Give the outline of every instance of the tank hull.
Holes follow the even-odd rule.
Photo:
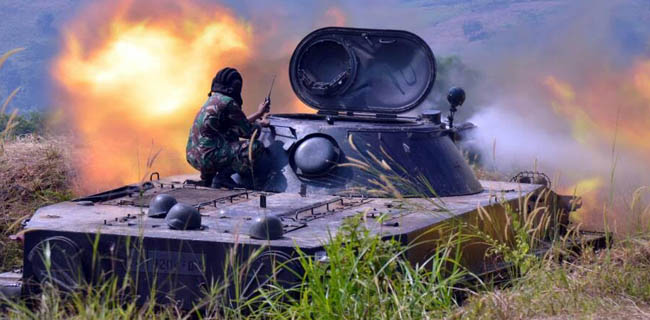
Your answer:
[[[101,283],[112,276],[122,279],[127,275],[138,282],[133,291],[144,301],[149,299],[153,287],[160,302],[173,300],[179,302],[186,308],[190,308],[201,300],[212,285],[227,282],[245,284],[253,281],[246,269],[253,265],[268,264],[269,256],[261,257],[265,252],[287,261],[298,256],[297,250],[316,258],[324,254],[324,247],[348,218],[362,216],[364,227],[384,239],[394,239],[411,246],[405,257],[413,263],[422,263],[435,253],[435,238],[444,236],[441,226],[456,221],[478,223],[477,206],[485,208],[495,222],[505,219],[502,205],[497,201],[497,197],[516,208],[528,194],[541,192],[544,187],[539,185],[481,181],[484,192],[467,196],[426,199],[405,199],[344,197],[332,195],[286,193],[266,194],[266,208],[260,207],[260,192],[248,190],[220,190],[183,185],[182,181],[195,176],[181,176],[151,182],[153,187],[141,194],[133,194],[102,201],[65,202],[39,209],[27,224],[24,236],[25,253],[24,274],[25,294],[33,294],[39,291],[38,283],[44,280],[43,266],[38,257],[42,256],[43,244],[52,241],[52,255],[63,252],[76,258],[58,260],[65,270],[51,277],[61,277],[59,282],[70,288],[86,283]],[[172,230],[160,219],[147,217],[145,204],[151,197],[161,193],[168,193],[180,198],[187,197],[194,198],[202,216],[202,230]],[[250,237],[248,231],[255,218],[272,214],[283,220],[284,236],[276,240],[261,240]],[[485,259],[485,247],[476,243],[466,243],[463,262],[469,270],[479,273],[489,270],[490,266]],[[251,295],[231,285],[227,299]],[[63,238],[74,245],[73,249],[58,250],[56,242]],[[299,273],[299,264],[293,262],[290,268]],[[285,283],[290,284],[296,278],[288,277]],[[377,219],[381,214],[386,215],[381,222]],[[229,278],[229,274],[239,279]]]

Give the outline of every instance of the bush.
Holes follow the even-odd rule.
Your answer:
[[[46,115],[42,112],[33,111],[24,115],[17,114],[12,120],[12,128],[10,131],[10,136],[19,136],[29,134],[40,135],[44,135],[46,131]],[[4,131],[10,118],[11,114],[0,114],[0,132]]]
[[[28,135],[6,142],[0,156],[0,209],[0,261],[0,270],[18,267],[22,264],[22,251],[18,243],[7,241],[8,236],[20,231],[20,221],[30,216],[38,207],[66,200],[71,198],[74,172],[70,159],[68,143],[60,137],[50,139]]]

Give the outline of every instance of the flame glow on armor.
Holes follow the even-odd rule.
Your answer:
[[[602,220],[602,216],[603,210],[607,210],[604,206],[606,199],[602,198],[602,191],[605,185],[601,177],[597,177],[582,179],[573,185],[563,190],[557,190],[566,195],[579,195],[581,198],[581,207],[576,210],[573,214],[574,221],[581,223],[590,223],[589,219],[595,220],[599,222]],[[601,215],[597,217],[598,213]]]
[[[216,5],[198,4],[188,1],[127,1],[109,2],[91,6],[70,23],[64,32],[62,48],[53,65],[52,73],[60,92],[57,103],[65,115],[66,126],[71,128],[78,139],[81,188],[88,192],[139,181],[147,174],[147,161],[160,151],[154,162],[153,170],[165,175],[193,172],[185,160],[185,146],[193,118],[207,96],[211,79],[215,72],[225,66],[238,66],[250,58],[252,35],[251,28],[246,22],[236,19],[230,11]]]

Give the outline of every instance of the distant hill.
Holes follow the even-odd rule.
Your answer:
[[[13,99],[11,106],[17,107],[22,111],[42,109],[49,106],[48,95],[49,85],[48,64],[50,60],[57,52],[58,36],[61,26],[75,11],[79,6],[79,0],[38,0],[34,1],[4,0],[0,4],[0,52],[4,52],[17,47],[25,47],[25,51],[11,57],[0,70],[0,99],[4,99],[15,87],[22,87],[22,91]]]
[[[437,54],[448,54],[480,49],[484,44],[498,41],[507,44],[507,40],[500,39],[505,34],[536,25],[552,25],[555,18],[567,14],[567,9],[578,1],[570,0],[439,0],[435,1],[413,0],[330,2],[334,6],[340,6],[345,13],[349,24],[357,26],[406,29],[416,32],[431,44]],[[52,102],[48,100],[50,87],[48,66],[58,49],[60,31],[66,20],[73,16],[88,1],[80,0],[3,0],[0,5],[0,53],[16,47],[26,47],[25,51],[11,58],[0,71],[0,98],[6,97],[9,92],[20,85],[23,89],[12,102],[12,107],[17,107],[22,111],[39,110],[51,106]],[[613,31],[620,35],[614,45],[636,52],[648,51],[648,29],[646,24],[650,19],[650,0],[628,0],[630,10],[637,14],[637,19],[628,19],[626,15],[612,16]],[[309,10],[310,17],[318,17],[330,1],[297,4],[293,1],[285,0],[263,5],[284,8],[291,16],[300,17]],[[229,0],[233,9],[245,19],[251,19],[254,26],[265,22],[255,20],[265,12],[255,14],[250,11],[261,10],[262,2]],[[286,32],[305,34],[314,26],[310,23],[299,23],[300,29],[290,24],[285,25]],[[303,21],[311,20],[303,17]],[[291,39],[300,37],[295,35]]]

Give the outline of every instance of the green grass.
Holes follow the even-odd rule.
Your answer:
[[[469,300],[461,309],[460,315],[464,318],[487,319],[515,319],[539,317],[566,316],[570,318],[617,318],[638,317],[647,318],[650,313],[650,238],[646,236],[638,236],[620,241],[610,249],[598,253],[588,250],[572,262],[558,263],[543,261],[525,276],[514,280],[510,288],[488,292],[480,292]]]
[[[427,262],[414,267],[404,259],[406,247],[394,241],[385,241],[363,229],[361,219],[352,219],[331,241],[325,248],[329,258],[326,264],[303,255],[298,259],[305,272],[300,285],[296,288],[288,291],[278,288],[272,288],[264,292],[261,298],[262,305],[258,306],[253,316],[261,318],[306,319],[355,319],[359,318],[376,319],[417,319],[434,316],[444,316],[457,306],[454,296],[457,288],[463,281],[467,273],[455,262],[453,246],[442,247]]]

